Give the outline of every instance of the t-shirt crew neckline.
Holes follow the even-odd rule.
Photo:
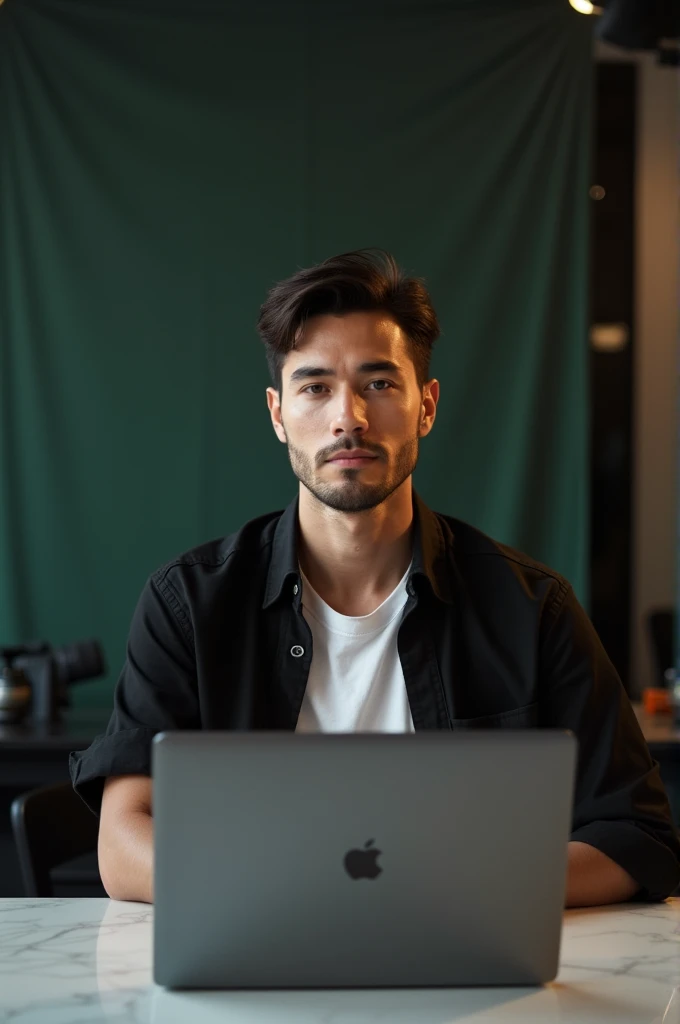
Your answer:
[[[383,630],[401,611],[406,599],[406,582],[413,563],[411,562],[403,576],[393,591],[374,611],[362,616],[347,616],[340,613],[327,604],[313,588],[301,568],[299,569],[303,583],[302,594],[302,603],[307,612],[315,618],[326,630],[337,635],[350,636],[366,636]]]

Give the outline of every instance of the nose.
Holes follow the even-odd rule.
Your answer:
[[[333,413],[331,429],[335,437],[340,436],[344,433],[353,436],[360,436],[368,430],[368,421],[366,415],[366,401],[350,389],[339,391]]]

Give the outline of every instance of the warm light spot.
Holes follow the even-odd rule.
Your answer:
[[[594,350],[602,352],[619,352],[625,348],[629,339],[629,330],[626,323],[610,323],[608,324],[594,324],[590,327],[589,340]]]
[[[588,0],[569,0],[570,4],[577,12],[588,15],[595,13],[601,13],[601,9]]]

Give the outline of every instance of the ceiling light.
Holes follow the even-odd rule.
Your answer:
[[[580,13],[588,15],[595,14],[601,14],[603,9],[588,0],[568,0],[573,9]]]

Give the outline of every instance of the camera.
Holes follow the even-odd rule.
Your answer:
[[[105,674],[106,668],[102,647],[97,639],[90,639],[57,647],[42,641],[21,645],[0,647],[0,724],[17,724],[30,714],[33,723],[56,724],[61,720],[60,708],[70,705],[69,686],[74,683],[99,677]]]

